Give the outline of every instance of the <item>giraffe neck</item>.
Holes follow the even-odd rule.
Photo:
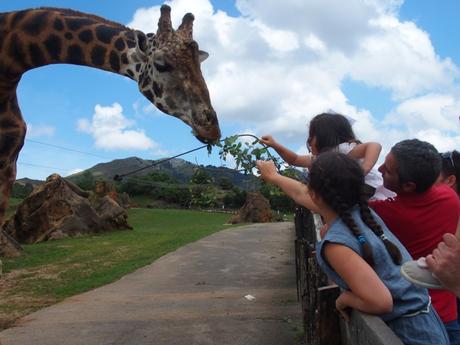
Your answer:
[[[137,39],[134,31],[120,24],[108,21],[99,17],[69,10],[46,8],[0,14],[0,75],[9,81],[17,83],[23,73],[31,69],[50,64],[67,63],[92,67],[120,74],[138,81],[140,65],[136,55]]]

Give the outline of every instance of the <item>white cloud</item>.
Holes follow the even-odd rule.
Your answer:
[[[123,110],[120,104],[114,102],[111,106],[106,106],[96,105],[94,114],[91,120],[85,119],[79,119],[77,125],[78,130],[92,135],[95,141],[95,146],[99,148],[110,150],[139,150],[158,149],[158,144],[146,136],[143,130],[137,130],[127,129],[134,125],[134,122],[126,118],[123,114]]]
[[[423,96],[407,100],[399,104],[395,111],[389,114],[386,119],[386,123],[397,126],[403,124],[407,129],[411,133],[431,128],[435,128],[441,131],[447,132],[452,131],[458,132],[459,128],[458,114],[458,110],[460,106],[460,100],[449,94],[429,94]]]
[[[372,25],[378,30],[375,35],[368,36],[361,41],[359,52],[351,60],[350,74],[354,79],[362,81],[372,86],[380,86],[391,90],[393,95],[397,99],[402,99],[414,96],[435,89],[447,89],[459,75],[459,70],[450,59],[441,59],[437,56],[427,33],[420,29],[413,22],[399,22],[397,18],[387,16],[372,20]]]
[[[55,127],[44,125],[34,125],[30,123],[27,123],[27,138],[40,137],[46,136],[50,137],[54,135],[55,131]]]
[[[68,176],[82,172],[83,171],[87,169],[76,168],[74,169],[73,169],[67,172],[64,176]]]
[[[441,58],[436,52],[428,33],[410,21],[400,21],[398,12],[404,0],[328,0],[320,1],[286,0],[281,3],[277,0],[236,0],[236,6],[242,15],[233,17],[221,11],[216,11],[208,0],[174,0],[166,2],[172,6],[172,19],[176,28],[186,11],[195,14],[194,35],[201,48],[210,53],[210,58],[203,63],[202,67],[221,125],[236,128],[250,128],[259,135],[271,133],[281,142],[285,141],[297,147],[305,142],[308,121],[317,113],[331,109],[348,114],[357,120],[354,129],[361,140],[381,141],[387,151],[396,141],[415,136],[423,136],[442,146],[441,141],[453,145],[458,142],[452,123],[459,124],[454,111],[460,104],[460,95],[458,90],[459,68],[448,58]],[[384,119],[376,118],[371,109],[363,109],[350,102],[341,85],[348,77],[366,86],[388,90],[392,98],[386,101],[397,105]],[[155,31],[159,15],[159,6],[138,10],[129,25],[147,31]]]

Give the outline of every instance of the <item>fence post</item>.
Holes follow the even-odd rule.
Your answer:
[[[327,276],[323,273],[317,264],[315,248],[317,240],[317,232],[312,214],[309,210],[297,206],[295,214],[296,242],[295,241],[296,255],[296,267],[298,294],[302,306],[305,341],[307,345],[340,345],[340,332],[338,314],[335,308],[335,300],[339,294],[339,290],[337,286],[328,284]]]

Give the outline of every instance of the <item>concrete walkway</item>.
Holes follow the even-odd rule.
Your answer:
[[[273,223],[252,225],[222,231],[164,256],[152,264],[124,277],[116,282],[83,294],[69,298],[62,302],[29,315],[19,321],[18,326],[0,332],[0,345],[206,345],[288,345],[297,344],[301,327],[301,309],[296,297],[294,253],[294,231],[292,223]],[[246,294],[254,296],[254,300],[245,299]]]

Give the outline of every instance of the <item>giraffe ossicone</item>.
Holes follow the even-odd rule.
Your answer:
[[[178,29],[174,30],[171,23],[170,6],[162,5],[156,33],[145,33],[97,16],[68,9],[52,8],[38,8],[4,13],[0,13],[0,225],[2,223],[10,192],[16,176],[16,163],[19,152],[23,146],[26,129],[17,101],[16,89],[23,73],[31,69],[50,64],[67,63],[93,67],[123,75],[136,81],[142,94],[160,110],[181,120],[191,127],[195,136],[201,141],[211,143],[218,140],[221,134],[216,114],[211,104],[208,90],[199,65],[207,57],[207,53],[200,51],[197,44],[193,39],[193,15],[189,13],[185,15]]]

